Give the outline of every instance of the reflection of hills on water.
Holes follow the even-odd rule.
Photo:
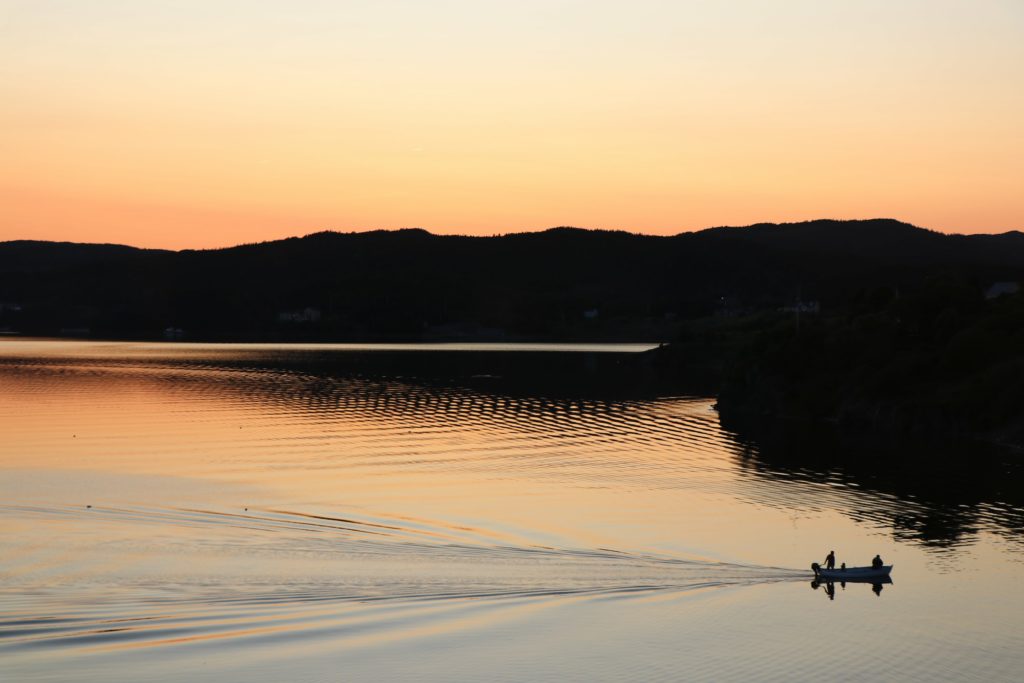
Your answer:
[[[4,359],[5,372],[92,376],[109,387],[112,374],[131,382],[155,382],[167,390],[235,400],[273,412],[285,425],[312,418],[326,430],[323,452],[313,452],[308,442],[275,435],[283,450],[315,458],[334,457],[327,451],[341,439],[346,440],[347,466],[408,463],[420,467],[528,472],[530,476],[553,477],[581,485],[608,484],[664,489],[692,488],[735,495],[782,509],[836,509],[856,520],[892,530],[895,539],[939,550],[970,544],[980,530],[995,532],[1016,543],[1024,540],[1024,489],[1015,463],[978,445],[854,442],[826,429],[811,429],[803,424],[756,425],[727,421],[720,426],[706,399],[660,397],[625,354],[606,353],[332,352],[276,350],[218,352],[212,344],[201,353],[176,351],[173,345],[142,354],[128,349],[123,357],[34,359],[29,367]],[[462,445],[451,433],[480,435],[486,439],[486,447]],[[345,421],[359,432],[341,433],[329,426],[336,420]]]
[[[181,369],[212,369],[283,373],[325,378],[344,378],[390,379],[413,382],[423,386],[456,386],[516,396],[539,396],[563,398],[605,398],[615,400],[664,396],[658,374],[645,355],[633,352],[609,352],[613,348],[634,350],[648,345],[596,345],[593,351],[567,350],[537,351],[434,350],[428,351],[390,350],[332,350],[318,349],[298,350],[285,346],[246,349],[244,345],[226,345],[222,351],[214,343],[195,346],[171,344],[124,345],[124,354],[118,355],[117,343],[106,343],[110,347],[97,345],[94,352],[85,344],[86,355],[73,358],[63,355],[50,357],[34,355],[22,357],[12,354],[0,357],[0,366],[19,366],[27,363],[34,366],[75,364],[102,367],[134,367],[140,365]]]
[[[969,544],[980,531],[991,531],[1017,543],[1024,542],[1024,480],[1020,477],[1022,466],[1008,452],[986,444],[972,442],[895,440],[853,436],[827,426],[810,427],[805,423],[774,422],[767,424],[723,419],[723,427],[735,433],[740,445],[736,460],[744,472],[755,476],[829,487],[845,500],[845,513],[855,519],[891,527],[895,538],[939,550]]]
[[[577,353],[531,354],[528,361],[511,354],[480,354],[510,357],[479,365],[465,359],[443,359],[434,367],[435,353],[393,354],[337,354],[326,358],[295,352],[226,359],[221,357],[56,359],[30,365],[9,364],[6,371],[30,376],[27,391],[47,393],[59,381],[61,391],[80,391],[89,396],[108,392],[123,382],[160,393],[160,400],[177,404],[199,398],[215,402],[203,408],[209,422],[238,424],[233,405],[255,410],[260,421],[243,434],[224,432],[210,438],[230,439],[232,452],[246,449],[263,454],[266,439],[273,439],[275,467],[368,467],[391,473],[404,466],[438,470],[465,470],[557,480],[583,486],[616,486],[658,489],[722,487],[725,476],[699,478],[700,473],[722,472],[732,443],[719,429],[708,398],[655,398],[624,385],[581,386],[572,379],[590,361]],[[601,358],[597,362],[614,363],[614,358]],[[494,375],[495,367],[510,373]],[[493,371],[478,376],[480,367]]]

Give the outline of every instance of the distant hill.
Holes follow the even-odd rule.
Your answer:
[[[124,245],[37,241],[33,240],[19,240],[15,241],[0,242],[0,273],[52,271],[100,262],[107,262],[137,255],[146,251],[152,252],[161,250],[144,250]]]
[[[124,246],[19,241],[0,243],[0,304],[15,304],[0,311],[0,326],[40,335],[70,330],[95,336],[158,338],[170,327],[193,339],[325,339],[332,340],[455,339],[670,339],[681,320],[772,309],[800,300],[820,302],[822,310],[838,310],[872,287],[914,288],[933,274],[954,272],[976,282],[979,289],[991,281],[1024,280],[1024,234],[966,236],[941,234],[892,220],[861,221],[830,221],[713,229],[667,237],[567,228],[492,237],[439,236],[420,230],[345,233],[321,232],[298,238],[205,251],[142,250]]]

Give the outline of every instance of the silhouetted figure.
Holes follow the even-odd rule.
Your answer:
[[[882,592],[883,586],[881,582],[872,584],[872,591],[874,592],[876,596],[880,596],[881,590]]]
[[[876,554],[872,561],[871,565],[873,569],[879,569],[883,567],[883,562],[879,554]]]
[[[831,550],[824,560],[825,567],[828,569],[835,569],[835,557],[834,550]]]

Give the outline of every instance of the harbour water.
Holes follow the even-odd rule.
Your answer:
[[[1019,680],[1024,663],[1024,509],[1019,454],[983,452],[976,445],[850,444],[798,432],[775,438],[720,421],[710,398],[587,383],[530,380],[530,367],[593,368],[634,357],[645,345],[308,346],[116,343],[9,339],[0,344],[0,678],[13,681],[638,680]],[[812,585],[808,566],[832,549],[849,565],[867,565],[876,552],[895,566],[892,584]],[[468,363],[482,354],[518,360]]]

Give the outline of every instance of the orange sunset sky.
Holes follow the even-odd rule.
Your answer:
[[[613,1],[599,0],[291,0],[0,0],[0,239],[99,241],[168,248],[214,247],[328,230],[420,227],[439,233],[490,234],[567,225],[667,234],[715,225],[834,218],[892,217],[948,232],[991,232],[1024,228],[1024,5],[1020,0],[859,0]]]

